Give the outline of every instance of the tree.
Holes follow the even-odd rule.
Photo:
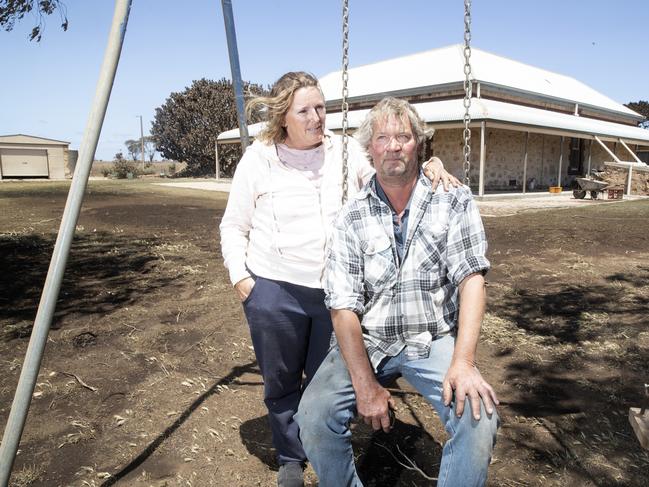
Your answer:
[[[30,40],[36,40],[36,42],[40,42],[44,28],[45,18],[58,10],[63,31],[67,31],[68,26],[67,11],[65,4],[60,0],[0,0],[0,27],[8,32],[12,30],[16,22],[22,20],[27,13],[35,13],[37,23],[33,28],[30,34]]]
[[[144,136],[144,148],[146,156],[149,160],[149,162],[152,162],[155,156],[157,143],[154,137],[149,135],[150,136]]]
[[[141,149],[141,142],[138,138],[137,140],[129,139],[124,142],[128,152],[133,161],[140,159]]]
[[[645,117],[645,119],[639,123],[639,126],[645,128],[649,129],[649,102],[642,100],[636,102],[630,102],[624,105]]]
[[[157,143],[156,148],[165,158],[187,163],[186,173],[192,175],[215,174],[215,141],[219,133],[237,127],[238,121],[232,83],[224,78],[218,81],[203,79],[195,81],[182,92],[171,93],[163,105],[156,109],[151,132]],[[232,174],[241,153],[239,144],[227,144],[219,147],[219,159],[224,174]],[[251,96],[265,93],[260,85],[244,82],[244,91]],[[248,123],[258,121],[254,119]]]
[[[139,160],[141,158],[142,142],[140,139],[129,139],[124,142],[126,148],[129,154],[133,161]],[[153,161],[156,151],[156,142],[154,136],[144,136],[144,148],[145,156],[149,159],[149,163]]]

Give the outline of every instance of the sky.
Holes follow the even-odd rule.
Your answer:
[[[649,0],[472,0],[472,47],[575,78],[620,103],[649,99],[649,55],[645,34],[649,20]],[[63,33],[57,13],[47,18],[41,43],[28,40],[36,19],[27,15],[11,32],[0,31],[0,135],[24,134],[71,142],[71,149],[78,149],[90,111],[114,10],[113,0],[64,0],[70,28]],[[147,135],[156,111],[172,93],[182,91],[198,78],[218,79],[231,77],[221,4],[220,0],[133,0],[123,49],[95,158],[111,161],[117,152],[127,153],[123,141],[140,138],[140,115]],[[305,70],[320,76],[341,69],[342,19],[341,0],[232,0],[242,76],[244,80],[269,85],[289,70]],[[464,42],[463,0],[350,0],[350,68],[365,64]]]

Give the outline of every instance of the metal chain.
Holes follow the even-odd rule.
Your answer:
[[[348,104],[347,100],[348,96],[348,73],[349,51],[349,13],[348,0],[342,0],[343,12],[343,41],[342,45],[343,49],[342,64],[342,148],[342,204],[344,205],[347,199],[348,187],[348,163],[347,165],[348,153],[347,147],[348,139]]]
[[[470,28],[471,20],[471,0],[464,0],[465,11],[464,16],[464,23],[465,27],[464,34],[464,75],[465,73],[464,88],[465,94],[463,103],[465,108],[464,119],[464,129],[463,133],[464,145],[464,181],[467,186],[470,186],[470,177],[471,161],[470,163],[471,148],[470,144],[471,138],[471,132],[469,126],[471,121],[470,112],[472,93],[471,70],[470,58],[471,54],[471,49],[470,45],[471,37],[471,32]]]

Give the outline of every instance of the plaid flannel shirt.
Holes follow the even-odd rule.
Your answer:
[[[355,312],[360,318],[365,344],[371,363],[375,369],[386,356],[395,356],[405,347],[408,360],[428,357],[431,341],[436,337],[452,332],[457,324],[459,299],[458,287],[464,278],[473,273],[485,273],[490,268],[486,256],[487,244],[479,212],[468,187],[454,188],[446,193],[441,186],[433,192],[430,180],[420,174],[412,196],[403,261],[399,264],[395,246],[391,209],[377,196],[375,177],[353,198],[343,207],[336,220],[330,243],[325,269],[324,284],[326,295],[325,303],[329,309],[347,309]]]

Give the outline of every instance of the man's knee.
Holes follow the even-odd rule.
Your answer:
[[[465,424],[466,427],[460,429],[464,434],[468,434],[471,438],[470,441],[474,447],[474,451],[479,455],[490,455],[496,441],[497,431],[500,425],[500,419],[495,409],[491,415],[487,413],[481,400],[480,419],[476,421],[473,417],[469,403],[465,404],[465,409],[460,422]]]
[[[300,402],[295,419],[300,428],[300,435],[305,445],[324,437],[335,437],[345,433],[348,424],[352,414],[348,412],[333,395],[329,395],[313,389],[307,388]]]
[[[295,419],[298,423],[301,430],[310,430],[317,425],[318,419],[324,414],[320,406],[312,393],[309,388],[307,388],[300,401],[297,414],[295,415]]]

